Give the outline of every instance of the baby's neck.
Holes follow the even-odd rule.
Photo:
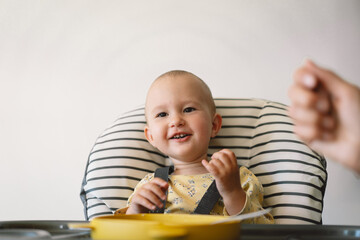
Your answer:
[[[187,163],[175,164],[173,174],[176,175],[197,175],[201,174],[208,173],[207,169],[203,166],[201,162],[195,162],[193,163]]]

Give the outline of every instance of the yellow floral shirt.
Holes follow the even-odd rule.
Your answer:
[[[195,175],[169,175],[169,182],[168,194],[164,214],[172,213],[186,213],[190,214],[194,212],[200,201],[211,184],[214,178],[209,172],[205,174]],[[242,187],[246,194],[246,201],[242,211],[237,214],[239,214],[252,212],[262,210],[263,194],[263,188],[257,177],[245,167],[239,168]],[[131,203],[132,198],[137,189],[154,178],[154,173],[145,176],[138,184],[135,189],[133,194],[129,197],[127,207],[116,211],[115,215],[120,214],[124,214]],[[210,213],[210,215],[222,215],[229,216],[225,208],[222,197],[220,198]],[[260,224],[273,223],[275,219],[269,214],[266,215],[243,221],[243,223],[258,223]]]

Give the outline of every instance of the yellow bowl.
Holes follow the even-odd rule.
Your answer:
[[[83,225],[73,224],[72,227],[79,228],[92,228],[91,237],[96,240],[110,240],[155,239],[184,239],[188,240],[195,239],[205,239],[209,240],[214,239],[238,239],[240,235],[240,222],[228,222],[217,224],[211,224],[217,221],[228,218],[223,216],[205,215],[171,214],[135,214],[133,215],[109,216],[95,218],[87,225]]]

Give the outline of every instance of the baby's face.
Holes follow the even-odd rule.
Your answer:
[[[211,137],[215,136],[217,132],[213,123],[215,114],[211,109],[210,104],[211,98],[203,85],[199,80],[187,75],[183,76],[165,77],[157,80],[151,87],[148,93],[146,104],[147,125],[145,129],[145,134],[150,143],[164,153],[174,160],[190,162],[198,160],[200,158],[206,158],[208,146]]]

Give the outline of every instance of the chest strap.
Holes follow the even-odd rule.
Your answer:
[[[194,211],[193,214],[210,214],[211,210],[212,210],[219,199],[221,197],[217,189],[215,180],[213,180],[213,181],[207,190]],[[154,176],[162,179],[166,181],[168,181],[168,176],[174,171],[174,167],[172,166],[164,167],[156,169]],[[155,213],[164,213],[165,206],[166,204],[166,200],[164,200],[163,203],[163,208],[158,208],[155,210],[150,212]],[[166,191],[166,195],[168,194]]]

